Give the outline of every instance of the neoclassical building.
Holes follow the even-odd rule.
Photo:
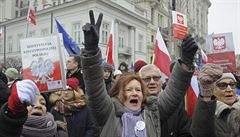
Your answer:
[[[145,60],[146,62],[151,63],[153,52],[154,42],[157,28],[159,27],[165,42],[173,59],[179,57],[179,40],[173,39],[171,26],[172,18],[171,14],[173,7],[177,11],[181,12],[187,15],[188,20],[189,32],[195,36],[203,48],[205,48],[204,39],[207,34],[208,14],[208,9],[211,5],[210,0],[34,0],[34,7],[36,11],[37,26],[29,24],[27,28],[27,21],[26,19],[29,0],[0,0],[0,22],[0,30],[2,30],[2,34],[0,37],[0,61],[3,62],[3,60],[7,61],[7,57],[20,57],[20,47],[19,40],[28,37],[41,37],[49,35],[53,35],[57,33],[55,18],[59,21],[75,42],[82,48],[83,37],[82,26],[89,20],[88,13],[89,9],[94,10],[96,16],[101,12],[104,16],[101,28],[100,29],[100,46],[102,50],[103,56],[105,56],[108,38],[110,31],[112,22],[114,22],[114,60],[116,68],[118,64],[123,61],[127,62],[129,65],[139,59]]]

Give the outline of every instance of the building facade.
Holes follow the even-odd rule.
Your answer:
[[[164,40],[169,50],[170,55],[174,59],[179,56],[179,40],[173,39],[171,26],[172,18],[171,13],[174,6],[175,10],[183,13],[187,15],[188,21],[189,32],[195,36],[201,47],[205,49],[205,38],[207,34],[208,13],[208,9],[212,4],[207,0],[34,0],[34,4],[36,12],[37,26],[28,25],[28,35],[26,32],[27,26],[27,22],[26,18],[29,1],[27,0],[0,0],[0,6],[2,10],[0,13],[0,28],[4,28],[5,36],[7,37],[0,36],[0,59],[7,56],[20,56],[20,47],[19,40],[26,37],[26,33],[28,37],[40,37],[58,33],[57,32],[54,19],[58,20],[73,39],[76,42],[82,47],[83,37],[82,27],[88,20],[88,10],[93,9],[96,15],[101,12],[104,16],[100,31],[100,46],[105,57],[108,37],[110,32],[111,22],[114,21],[114,57],[115,67],[117,67],[120,62],[124,61],[129,64],[133,63],[137,60],[142,59],[149,63],[152,61],[154,44],[157,28],[160,28]]]

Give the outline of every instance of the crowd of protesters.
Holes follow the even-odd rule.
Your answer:
[[[0,72],[0,137],[240,137],[240,99],[237,93],[240,84],[237,76],[233,73],[224,73],[221,67],[217,65],[209,63],[203,66],[198,76],[200,91],[194,113],[190,118],[185,109],[184,97],[191,82],[192,76],[195,70],[194,61],[194,57],[199,47],[191,35],[186,36],[181,45],[181,57],[171,65],[171,76],[163,83],[162,74],[158,67],[141,60],[137,60],[134,65],[134,70],[130,70],[126,62],[121,62],[115,71],[112,65],[106,63],[102,64],[102,53],[98,46],[99,32],[103,16],[101,12],[96,22],[93,11],[89,11],[90,22],[83,26],[84,40],[84,47],[81,51],[81,55],[70,55],[67,60],[66,84],[67,88],[62,90],[45,93],[40,93],[38,87],[32,80],[22,79],[20,74],[16,68],[9,68],[4,72]]]

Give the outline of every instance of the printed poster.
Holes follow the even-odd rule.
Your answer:
[[[187,19],[186,15],[185,15],[181,13],[176,11],[172,11],[173,27],[173,34],[174,38],[181,39],[185,38],[185,37],[188,33],[187,23]]]
[[[58,46],[60,45],[59,38],[56,36],[47,36],[49,37],[33,38],[28,38],[20,40],[21,52],[22,58],[23,74],[23,78],[26,79],[30,79],[34,81],[38,87],[41,92],[46,92],[53,91],[66,88],[66,79],[64,76],[65,73],[63,67],[63,61],[60,47]]]
[[[209,50],[208,56],[207,54],[209,61],[207,62],[218,64],[223,67],[225,73],[226,72],[232,72],[236,71],[236,64],[234,48],[233,39],[232,33],[223,33],[219,34],[209,35],[207,38],[208,52]]]

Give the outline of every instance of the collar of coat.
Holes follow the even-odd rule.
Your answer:
[[[240,109],[240,98],[238,95],[237,100],[232,106],[230,106],[220,101],[217,101],[216,109],[215,113],[215,117],[216,116],[219,118],[224,110],[229,109]]]

